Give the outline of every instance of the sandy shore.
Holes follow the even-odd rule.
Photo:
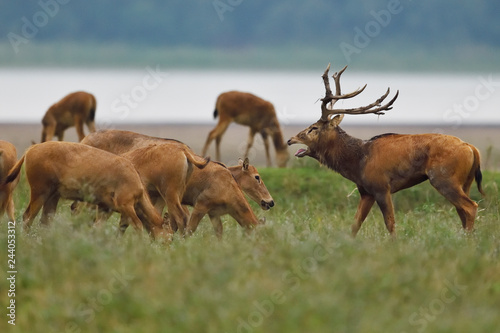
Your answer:
[[[376,135],[389,132],[398,133],[424,133],[437,132],[456,136],[474,145],[480,149],[483,160],[483,167],[498,170],[500,166],[500,128],[496,126],[464,126],[454,129],[450,127],[416,126],[401,125],[385,126],[346,126],[342,128],[351,135],[363,139],[368,139]],[[113,128],[135,131],[141,133],[154,136],[173,138],[188,144],[196,153],[200,154],[209,131],[214,128],[215,124],[124,124],[113,126]],[[0,139],[12,142],[17,147],[19,158],[32,141],[39,142],[41,134],[41,124],[0,124]],[[233,123],[228,129],[221,143],[222,161],[230,165],[235,164],[244,152],[249,129]],[[260,137],[256,136],[254,147],[250,155],[251,163],[260,166],[265,166],[265,154],[263,145]],[[285,139],[286,140],[308,126],[309,124],[301,125],[282,125]],[[71,128],[66,131],[65,140],[77,142],[76,129]],[[209,151],[210,156],[215,157],[215,148],[213,143]],[[290,152],[292,156],[296,149],[295,147],[290,147]],[[274,149],[272,155],[274,164]]]

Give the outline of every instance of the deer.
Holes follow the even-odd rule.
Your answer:
[[[15,215],[14,217],[15,209],[14,202],[12,194],[15,187],[16,187],[20,177],[16,177],[13,181],[9,183],[5,183],[1,182],[6,178],[11,168],[16,164],[17,160],[17,152],[15,146],[11,143],[7,141],[0,140],[0,208],[0,217],[3,217],[4,213],[6,212],[10,222],[15,222]]]
[[[324,165],[355,183],[360,195],[360,200],[351,229],[352,236],[356,236],[374,203],[377,203],[383,215],[385,225],[390,235],[395,236],[395,224],[394,209],[391,195],[396,192],[411,187],[427,180],[443,196],[454,205],[461,220],[463,229],[472,232],[478,206],[476,202],[469,198],[469,192],[474,178],[480,193],[485,196],[481,186],[482,177],[479,151],[472,145],[452,136],[440,134],[399,134],[389,133],[376,136],[368,140],[362,140],[349,135],[339,127],[345,114],[370,114],[383,115],[385,111],[391,110],[399,94],[399,90],[387,104],[382,104],[389,94],[390,89],[376,101],[366,106],[348,109],[333,109],[334,105],[337,101],[352,98],[364,91],[366,85],[350,93],[341,94],[340,78],[347,66],[332,75],[335,85],[335,96],[331,90],[328,74],[330,67],[329,63],[322,77],[325,88],[325,97],[321,99],[321,116],[318,121],[289,139],[287,145],[302,144],[307,147],[298,149],[294,156],[300,158],[308,156],[317,160]]]
[[[193,173],[183,197],[182,203],[193,207],[186,231],[187,236],[192,235],[196,230],[202,218],[208,214],[217,238],[222,240],[223,226],[221,220],[221,216],[228,214],[232,217],[243,227],[249,230],[261,223],[257,219],[250,206],[244,197],[243,191],[253,200],[257,202],[263,210],[267,210],[274,206],[274,201],[270,196],[268,191],[254,166],[250,165],[248,158],[239,161],[239,165],[228,167],[219,162],[212,162],[204,169]]]
[[[66,199],[83,201],[98,205],[102,213],[98,218],[109,217],[109,211],[115,211],[121,214],[120,226],[132,224],[136,231],[140,233],[144,226],[153,239],[158,238],[169,241],[172,234],[172,230],[164,226],[162,216],[156,212],[147,195],[146,191],[136,170],[130,161],[122,157],[90,146],[77,143],[51,141],[39,144],[32,145],[21,158],[12,168],[6,178],[4,184],[12,182],[18,177],[24,162],[26,175],[30,188],[30,201],[23,215],[23,229],[28,232],[38,212],[43,208],[40,220],[42,225],[48,225],[54,216],[60,199]],[[126,230],[121,228],[122,233]]]
[[[274,206],[274,202],[256,168],[249,164],[248,157],[235,166],[227,167],[220,163],[210,162],[205,168],[193,168],[191,175],[187,184],[185,193],[181,200],[182,205],[192,205],[195,209],[203,203],[205,211],[211,218],[217,236],[220,240],[222,233],[222,225],[220,219],[221,215],[229,214],[230,209],[235,212],[242,208],[246,210],[249,206],[241,201],[246,199],[240,194],[241,189],[265,211]],[[82,143],[120,155],[127,154],[136,150],[155,145],[167,144],[181,148],[188,146],[178,140],[153,137],[129,131],[117,130],[101,130],[86,136]],[[239,224],[248,228],[256,224],[256,218],[252,211],[240,212],[238,219]],[[149,194],[158,212],[162,212],[164,207],[163,202],[157,192],[149,190]],[[188,234],[194,232],[200,220],[191,223]],[[173,229],[177,230],[178,226],[168,217]],[[183,208],[186,216],[190,215],[187,209]],[[221,209],[223,201],[225,205],[225,210]],[[145,172],[147,169],[139,169],[139,172]],[[232,177],[227,176],[228,170]],[[163,162],[168,165],[169,160]],[[218,209],[218,216],[214,210]],[[213,213],[210,207],[214,207]],[[233,186],[235,181],[237,186]]]
[[[229,125],[233,122],[242,125],[250,127],[245,154],[244,157],[248,157],[249,151],[253,145],[254,137],[258,132],[262,137],[265,148],[267,164],[268,168],[272,165],[269,150],[269,145],[268,138],[271,137],[275,148],[276,156],[276,162],[279,167],[285,167],[289,158],[288,148],[284,140],[280,125],[273,104],[265,100],[250,93],[235,91],[228,91],[220,94],[217,99],[214,114],[214,120],[219,116],[219,120],[216,126],[209,134],[206,141],[201,155],[205,157],[212,141],[215,139],[216,143],[216,160],[221,161],[220,144],[222,138]]]
[[[86,124],[90,132],[95,132],[95,122],[96,100],[93,94],[81,91],[77,91],[69,94],[48,108],[42,120],[43,129],[42,131],[41,142],[51,141],[54,136],[57,136],[59,141],[63,141],[64,137],[64,130],[75,125],[79,141],[85,137],[83,125]]]
[[[158,213],[161,213],[165,205],[166,205],[171,217],[171,228],[175,231],[179,230],[183,235],[188,221],[189,215],[182,207],[182,198],[194,169],[202,169],[206,167],[209,160],[196,155],[188,148],[184,144],[174,141],[168,141],[161,144],[151,145],[135,149],[119,155],[132,162],[132,163],[139,174]]]

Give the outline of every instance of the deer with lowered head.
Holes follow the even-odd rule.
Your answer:
[[[393,205],[391,194],[428,180],[435,189],[454,205],[462,222],[463,228],[467,231],[473,230],[478,204],[469,198],[469,191],[474,178],[480,193],[484,195],[481,186],[482,176],[480,168],[480,156],[478,150],[472,145],[452,136],[440,134],[421,134],[409,135],[389,133],[373,137],[369,140],[362,140],[349,135],[338,126],[346,114],[371,114],[383,115],[384,111],[391,110],[399,92],[386,104],[381,105],[390,93],[390,89],[376,101],[366,106],[349,109],[333,109],[333,105],[339,100],[355,97],[363,91],[367,85],[347,94],[341,94],[340,78],[347,66],[333,76],[336,90],[334,95],[331,90],[328,75],[330,64],[322,76],[326,92],[321,105],[322,115],[318,121],[288,140],[288,144],[303,144],[307,148],[300,148],[294,155],[298,157],[310,156],[355,183],[360,195],[360,200],[351,230],[355,237],[375,201],[381,209],[386,227],[391,235],[395,235],[395,222]]]
[[[238,124],[250,127],[250,130],[244,157],[248,157],[249,151],[253,144],[255,134],[260,133],[263,139],[266,153],[267,166],[271,166],[268,137],[271,136],[276,152],[276,164],[280,167],[285,167],[289,157],[288,148],[284,140],[280,126],[273,104],[252,94],[238,91],[230,91],[221,94],[218,96],[214,113],[214,118],[219,117],[219,121],[215,128],[210,132],[208,136],[201,155],[205,157],[212,141],[216,139],[216,160],[221,161],[220,144],[222,137],[230,124],[234,122]]]
[[[225,214],[229,214],[236,219],[239,224],[249,230],[260,223],[241,192],[245,193],[253,200],[258,203],[263,210],[267,210],[274,206],[274,201],[255,167],[250,164],[247,158],[238,165],[229,167],[217,162],[211,162],[202,168],[191,168],[190,177],[184,176],[187,182],[182,191],[182,205],[186,216],[190,216],[187,225],[186,234],[190,235],[195,231],[201,219],[205,214],[209,215],[218,239],[222,237],[222,223],[220,217]],[[169,147],[173,149],[186,149],[186,145],[176,140],[153,137],[134,132],[118,130],[100,130],[87,136],[82,143],[116,154],[127,157],[132,157],[135,153],[151,146],[164,147]],[[163,161],[157,160],[153,163],[144,162],[163,170],[166,175],[171,174],[171,178],[181,178],[178,171],[173,170],[169,164],[173,164],[172,154],[162,154],[166,157]],[[164,207],[157,193],[159,191],[150,188],[148,192],[158,212],[162,212]],[[168,219],[173,229],[177,230],[177,225],[170,207]],[[146,164],[137,168],[139,174],[152,174]],[[193,206],[193,210],[190,214],[185,205]],[[165,183],[157,180],[166,177],[157,177],[155,183]],[[138,167],[140,159],[132,162]]]
[[[42,119],[43,130],[42,131],[41,142],[51,141],[54,135],[57,136],[59,141],[63,141],[64,137],[64,130],[75,125],[78,136],[80,142],[85,137],[83,126],[86,124],[90,132],[95,132],[95,122],[96,100],[93,94],[81,91],[78,91],[67,95],[62,99],[51,106],[47,111]]]
[[[121,233],[126,229],[121,226],[132,224],[138,232],[143,231],[143,225],[153,238],[160,237],[164,240],[170,240],[172,232],[169,226],[164,226],[161,215],[157,213],[150,201],[140,177],[133,165],[129,160],[106,151],[78,143],[62,142],[47,142],[31,146],[21,158],[11,169],[3,183],[8,184],[18,179],[24,162],[27,181],[30,187],[30,201],[23,215],[24,229],[28,231],[38,212],[42,209],[41,223],[46,226],[55,214],[60,199],[80,200],[99,205],[97,225],[109,217],[111,211],[115,211],[121,214],[120,227]]]

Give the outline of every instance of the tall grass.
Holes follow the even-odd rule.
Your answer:
[[[226,218],[223,241],[217,241],[208,221],[202,222],[196,233],[188,240],[178,237],[168,246],[155,243],[129,229],[123,238],[116,237],[118,220],[115,215],[100,230],[89,226],[90,215],[71,216],[68,202],[61,202],[55,219],[49,227],[42,227],[36,222],[29,234],[24,234],[18,225],[17,234],[16,328],[7,324],[6,312],[8,283],[4,277],[0,281],[1,331],[36,332],[402,332],[495,332],[500,326],[500,279],[499,174],[484,172],[483,186],[488,195],[483,200],[474,187],[471,194],[480,206],[474,234],[465,234],[454,208],[427,183],[394,195],[398,239],[393,240],[387,235],[381,214],[375,205],[356,239],[349,237],[349,231],[359,198],[352,183],[325,169],[307,165],[290,169],[262,169],[260,172],[277,205],[266,213],[253,204],[254,211],[268,222],[247,236],[231,218]],[[6,273],[7,225],[2,222],[0,230],[1,277]],[[23,178],[16,193],[17,217],[27,205],[29,191]]]

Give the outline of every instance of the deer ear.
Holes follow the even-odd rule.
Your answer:
[[[334,127],[338,127],[341,122],[343,119],[344,115],[342,114],[338,115],[337,115],[330,120],[330,125]]]
[[[248,160],[247,156],[243,162],[243,170],[248,170],[249,164],[249,158]]]

